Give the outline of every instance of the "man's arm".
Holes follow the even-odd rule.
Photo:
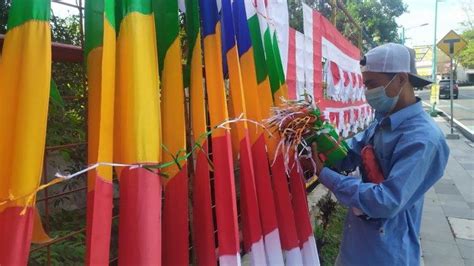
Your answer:
[[[393,154],[392,161],[392,166],[389,175],[384,182],[379,184],[369,183],[364,183],[358,178],[344,176],[327,168],[323,169],[320,175],[320,181],[333,192],[341,203],[349,207],[355,207],[361,210],[370,217],[375,218],[389,218],[394,216],[404,209],[408,202],[413,202],[417,200],[442,176],[447,159],[447,152],[438,152],[439,146],[426,140],[414,141],[411,140],[410,143],[399,143]],[[432,176],[427,175],[429,172]]]

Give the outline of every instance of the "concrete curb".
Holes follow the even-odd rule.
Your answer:
[[[474,132],[472,131],[464,125],[461,122],[454,118],[453,122],[456,128],[461,132],[463,136],[470,140],[474,142]],[[436,108],[435,109],[440,115],[444,117],[447,122],[450,122],[451,118],[451,116],[447,113],[440,109]],[[423,103],[423,105],[429,106],[430,108],[433,106],[425,102],[421,102]]]

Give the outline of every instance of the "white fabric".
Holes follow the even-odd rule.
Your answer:
[[[267,257],[267,261],[268,265],[284,265],[283,256],[278,229],[276,229],[264,236],[264,243]]]
[[[236,255],[224,255],[219,257],[219,261],[220,265],[225,266],[240,266],[241,264],[241,259],[240,254],[237,253]]]
[[[366,59],[366,65],[362,69],[363,72],[369,71],[373,72],[394,73],[401,73],[399,72],[409,73],[411,72],[410,65],[410,52],[406,46],[399,44],[392,43],[388,43],[377,47],[371,50],[365,55]]]
[[[262,265],[262,266],[267,265],[265,250],[263,239],[262,237],[260,240],[255,243],[252,244],[250,254],[251,265],[259,266]]]
[[[249,19],[255,15],[256,13],[256,8],[254,4],[253,5],[254,0],[244,0],[245,2],[245,6],[247,19]]]
[[[305,35],[299,32],[295,32],[296,54],[296,99],[300,99],[301,95],[305,94],[305,68],[306,63],[305,48]],[[308,90],[306,93],[307,93],[314,97],[313,92],[314,94],[313,90]]]
[[[322,56],[329,60],[337,63],[339,67],[347,71],[351,72],[360,73],[360,66],[359,61],[349,56],[344,53],[335,45],[328,40],[322,36]]]
[[[277,33],[278,44],[280,52],[283,68],[286,77],[287,70],[288,60],[289,36],[289,20],[288,7],[287,0],[268,0],[267,12],[270,20],[270,24],[276,29]]]
[[[305,82],[306,92],[314,98],[314,73],[313,50],[313,11],[310,7],[303,3],[304,28],[305,44],[304,48],[305,50],[304,56],[305,72]]]
[[[316,243],[314,236],[310,235],[312,236],[309,236],[307,241],[303,244],[302,252],[303,256],[303,265],[308,266],[319,266],[320,264],[317,248]]]
[[[300,248],[298,247],[296,247],[292,249],[287,251],[286,250],[284,251],[285,265],[290,266],[296,266],[303,265],[303,260]]]

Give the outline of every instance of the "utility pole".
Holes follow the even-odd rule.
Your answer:
[[[438,4],[438,0],[435,0],[435,8],[434,27],[434,33],[433,48],[432,55],[433,53],[432,72],[432,80],[435,84],[437,80],[437,75],[437,22]]]

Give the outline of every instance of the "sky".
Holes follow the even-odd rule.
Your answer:
[[[407,38],[405,43],[407,46],[424,45],[433,45],[434,37],[435,0],[403,0],[404,3],[408,5],[408,12],[397,19],[397,23],[401,26],[405,27],[405,37]],[[467,17],[461,6],[465,0],[438,0],[437,37],[437,41],[444,37],[450,30],[453,30],[461,35],[463,27],[459,24],[467,19]],[[425,23],[429,23],[428,25],[421,27],[415,27]]]

